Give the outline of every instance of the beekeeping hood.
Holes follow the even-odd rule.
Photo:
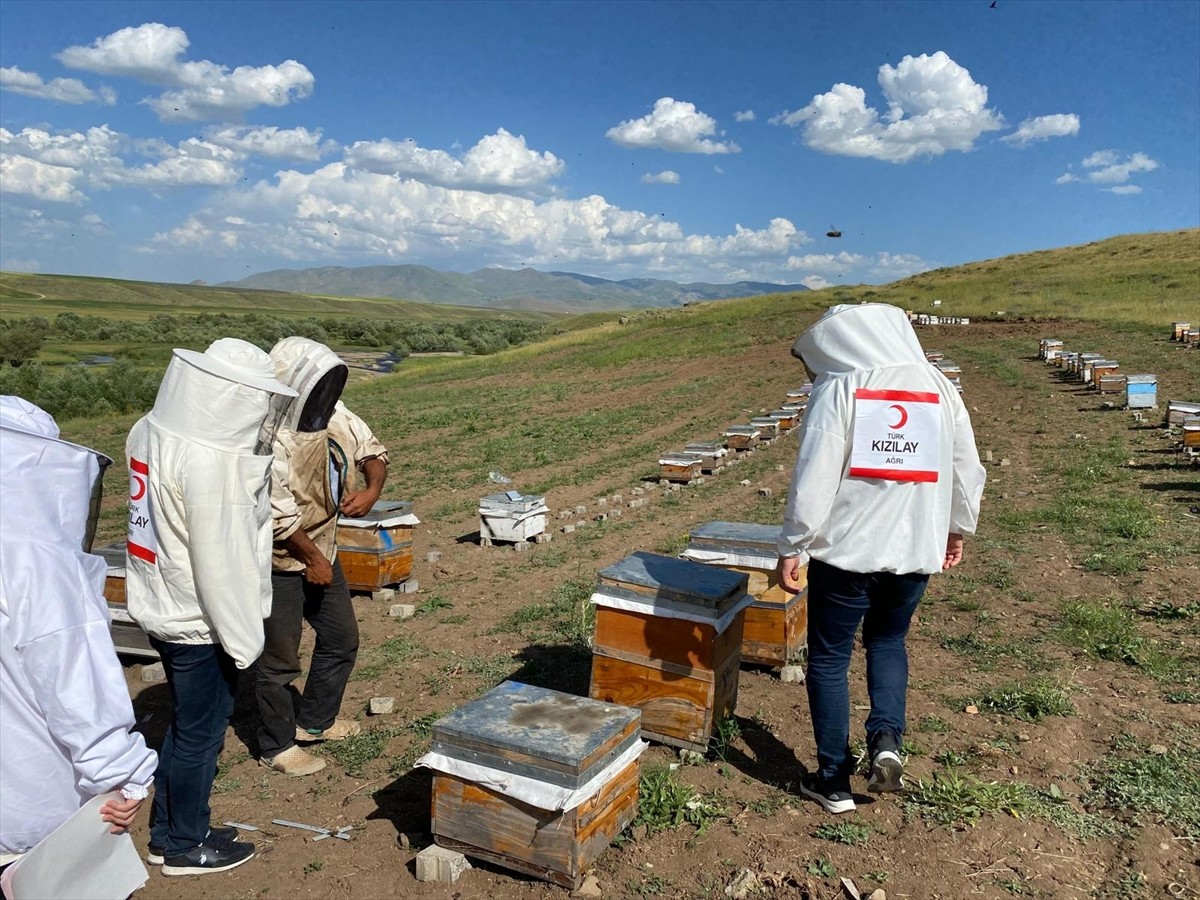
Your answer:
[[[904,311],[886,304],[857,304],[830,307],[818,321],[797,338],[792,348],[792,354],[803,361],[816,377],[841,374],[884,367],[927,362],[917,337]]]
[[[0,476],[3,486],[3,501],[0,505],[0,530],[4,541],[35,540],[51,544],[78,547],[85,553],[90,552],[99,512],[103,473],[113,460],[89,448],[61,440],[58,427],[51,416],[36,406],[16,396],[1,396],[0,401]]]
[[[310,433],[326,430],[347,379],[349,367],[325,345],[303,337],[293,336],[280,340],[270,351],[278,379],[296,391],[297,397],[288,410],[282,424],[296,433]]]

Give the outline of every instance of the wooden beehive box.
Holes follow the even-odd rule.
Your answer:
[[[673,482],[687,483],[701,476],[702,472],[703,458],[700,454],[687,452],[665,453],[659,457],[660,479]]]
[[[780,431],[789,431],[798,425],[800,417],[800,412],[796,409],[781,408],[770,412],[771,418],[775,419]]]
[[[413,527],[420,522],[412,513],[412,503],[405,501],[377,501],[365,516],[358,518],[340,517],[336,536],[339,559],[350,590],[370,592],[406,581],[412,575],[413,561]]]
[[[642,712],[642,735],[678,747],[705,751],[717,723],[735,711],[745,609],[753,600],[746,594],[748,576],[684,560],[638,552],[601,571],[593,602],[597,607],[590,692],[594,699],[639,708]]]
[[[1192,416],[1185,419],[1182,426],[1183,432],[1181,445],[1184,451],[1190,455],[1200,454],[1200,416]]]
[[[1055,339],[1042,339],[1039,343],[1039,357],[1048,362],[1054,361],[1063,346],[1063,341]]]
[[[1096,386],[1100,393],[1120,393],[1126,391],[1126,376],[1115,373],[1105,373],[1096,380]]]
[[[1185,334],[1191,330],[1191,324],[1186,322],[1176,322],[1172,324],[1172,340],[1178,341],[1182,341]]]
[[[944,353],[939,350],[925,350],[925,357],[930,363],[935,363],[944,359]]]
[[[1102,359],[1093,361],[1090,381],[1093,387],[1099,389],[1100,385],[1100,379],[1105,375],[1112,375],[1117,373],[1119,369],[1119,363],[1115,360]]]
[[[705,474],[711,474],[722,468],[724,464],[724,459],[728,452],[725,446],[720,442],[692,441],[686,444],[684,448],[685,453],[693,453],[701,456],[701,471]]]
[[[120,653],[136,656],[157,659],[158,655],[149,642],[149,637],[131,617],[126,604],[126,542],[118,542],[95,549],[94,553],[104,559],[108,567],[103,592],[111,617],[110,632],[116,650]]]
[[[1071,359],[1078,354],[1071,351],[1060,350],[1059,354],[1055,357],[1054,362],[1057,367],[1069,371]]]
[[[707,565],[715,565],[748,576],[748,592],[755,600],[746,611],[741,654],[742,662],[776,667],[804,661],[807,649],[807,587],[794,595],[784,590],[778,578],[777,543],[782,527],[745,523],[717,521],[706,523],[692,530],[685,558]]]
[[[1200,416],[1200,403],[1172,400],[1168,400],[1166,411],[1166,425],[1183,425],[1186,419],[1196,416]]]
[[[779,430],[778,420],[770,416],[760,416],[752,418],[750,424],[759,430],[761,440],[770,440],[778,436]]]
[[[728,449],[735,451],[747,451],[753,449],[760,441],[760,431],[752,425],[732,425],[725,430],[724,435]]]
[[[1080,357],[1077,367],[1076,373],[1078,380],[1086,384],[1091,382],[1092,378],[1092,369],[1096,361],[1103,360],[1103,355],[1092,353],[1082,353]]]
[[[640,713],[634,709],[508,681],[434,723],[431,754],[421,761],[434,769],[430,828],[438,845],[574,890],[599,855],[635,817],[638,797]],[[567,800],[534,802],[531,795],[573,795]],[[455,761],[475,768],[455,767]]]
[[[486,496],[479,501],[480,543],[487,547],[496,540],[514,543],[532,541],[541,541],[545,535],[548,510],[544,495],[523,495],[515,490]]]
[[[1152,408],[1157,407],[1157,377],[1153,374],[1130,374],[1125,377],[1126,387],[1126,406],[1131,409]]]

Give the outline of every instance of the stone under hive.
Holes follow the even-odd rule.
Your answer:
[[[403,583],[411,577],[413,566],[413,535],[415,526],[420,521],[412,512],[412,503],[407,501],[377,501],[366,515],[357,518],[340,517],[336,537],[339,560],[351,591],[370,592],[389,586]]]
[[[129,614],[126,599],[126,542],[122,541],[95,549],[93,553],[103,558],[108,566],[103,592],[111,617],[110,633],[117,652],[142,657],[157,659],[159,654],[151,646],[148,636]]]
[[[718,722],[733,713],[736,704],[745,610],[754,600],[746,593],[748,576],[688,561],[639,551],[600,572],[592,603],[597,605],[590,690],[592,698],[638,708],[642,713],[642,734],[657,741],[704,752]]]
[[[748,576],[748,592],[755,599],[746,611],[741,654],[743,662],[776,667],[803,662],[807,654],[807,585],[797,595],[786,592],[779,581],[777,570],[778,558],[777,544],[782,528],[778,526],[720,521],[706,523],[692,530],[684,558],[707,565],[717,566]],[[802,580],[806,580],[807,566],[801,569]]]
[[[431,751],[416,763],[433,770],[431,830],[438,845],[574,890],[578,888],[587,870],[636,815],[641,756],[646,744],[638,738],[641,716],[636,709],[507,681],[433,724]]]
[[[486,496],[479,501],[480,542],[484,546],[491,546],[494,541],[518,543],[531,541],[542,542],[547,539],[546,527],[548,510],[544,495],[523,495],[515,490]]]

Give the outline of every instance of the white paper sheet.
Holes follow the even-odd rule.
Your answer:
[[[728,610],[718,619],[695,613],[677,606],[654,603],[652,599],[642,601],[598,591],[592,595],[590,602],[594,605],[651,615],[660,618],[678,619],[713,625],[717,634],[722,634],[739,613],[754,603],[755,598],[749,594],[745,594]]]
[[[122,799],[118,792],[96,796],[5,871],[2,878],[3,891],[12,900],[123,900],[146,883],[148,874],[128,833],[110,834],[110,825],[101,819],[99,808],[109,799]]]
[[[764,555],[747,552],[714,551],[699,549],[689,548],[681,554],[681,558],[706,564],[713,564],[758,569],[767,572],[772,572],[776,569],[779,559],[777,554]]]
[[[539,780],[477,764],[454,759],[436,752],[428,752],[415,763],[415,767],[426,767],[470,781],[541,809],[557,811],[574,809],[596,794],[622,772],[629,763],[638,758],[648,745],[647,741],[637,740],[587,783],[576,790],[545,783]]]
[[[338,521],[339,525],[364,528],[385,528],[400,525],[415,525],[420,524],[420,520],[413,514],[405,514],[377,520],[373,519],[355,518],[341,516]]]

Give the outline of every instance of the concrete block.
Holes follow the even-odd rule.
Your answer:
[[[780,678],[783,683],[803,684],[805,681],[805,667],[797,665],[789,665],[781,668],[780,673]]]
[[[601,512],[594,516],[594,521],[599,522],[604,522],[608,520],[609,514],[605,512]]]
[[[575,526],[576,530],[580,530],[586,528],[590,523],[586,520],[581,520],[576,521]]]
[[[690,483],[694,485],[700,485],[704,484],[706,480],[704,476],[700,476],[693,479]]]
[[[646,505],[647,501],[645,498],[639,498],[630,501],[629,506],[630,509],[634,509],[642,507]]]
[[[390,607],[389,612],[389,616],[402,619],[412,618],[415,614],[415,604],[395,604]]]
[[[373,601],[384,603],[389,603],[393,601],[395,597],[395,590],[388,588],[372,591],[371,597]]]
[[[577,505],[575,508],[575,514],[579,516],[586,515],[587,511],[586,505]]]
[[[607,498],[601,498],[597,500],[596,499],[595,504],[598,509],[606,509],[608,505],[608,501]]]
[[[370,715],[384,715],[394,713],[396,701],[395,697],[373,697],[369,699],[368,711]]]
[[[441,551],[435,550],[431,550],[426,555],[425,560],[429,563],[437,563],[442,557]]]
[[[432,844],[416,855],[416,876],[419,881],[428,882],[455,883],[463,872],[472,867],[463,854]]]
[[[636,486],[632,488],[630,493],[634,496],[642,496],[645,492],[643,488]]]
[[[747,486],[745,487],[751,486],[751,481],[748,479],[743,479],[738,483],[742,486]]]
[[[615,506],[619,506],[624,504],[624,496],[618,493],[613,495],[610,499],[610,503]]]
[[[557,518],[560,520],[568,519],[574,516],[574,510],[564,510],[558,511]]]
[[[667,485],[667,490],[673,492],[681,490],[681,485],[673,482]]]
[[[141,680],[146,683],[152,683],[165,680],[165,669],[162,663],[160,662],[143,666],[141,673]]]
[[[652,482],[650,483],[646,483],[643,487],[646,492],[651,492],[657,489],[657,484]]]
[[[983,451],[983,458],[985,462],[994,462],[994,454],[992,450],[988,449]]]
[[[1000,467],[1006,467],[1010,466],[1010,460],[1006,458],[1002,458],[999,463]]]
[[[560,531],[564,534],[569,534],[573,533],[576,529],[575,525],[571,524],[568,524],[561,526]]]
[[[419,581],[415,578],[410,577],[410,578],[398,585],[397,590],[401,593],[408,594],[417,593],[419,590]]]
[[[766,487],[760,487],[757,492],[759,496],[769,498],[773,496],[773,489]]]
[[[611,510],[609,514],[611,518],[621,518],[623,511],[618,508]]]
[[[531,546],[530,542],[526,541],[519,541],[521,542],[516,542],[513,546],[514,551],[519,553],[527,551]]]

